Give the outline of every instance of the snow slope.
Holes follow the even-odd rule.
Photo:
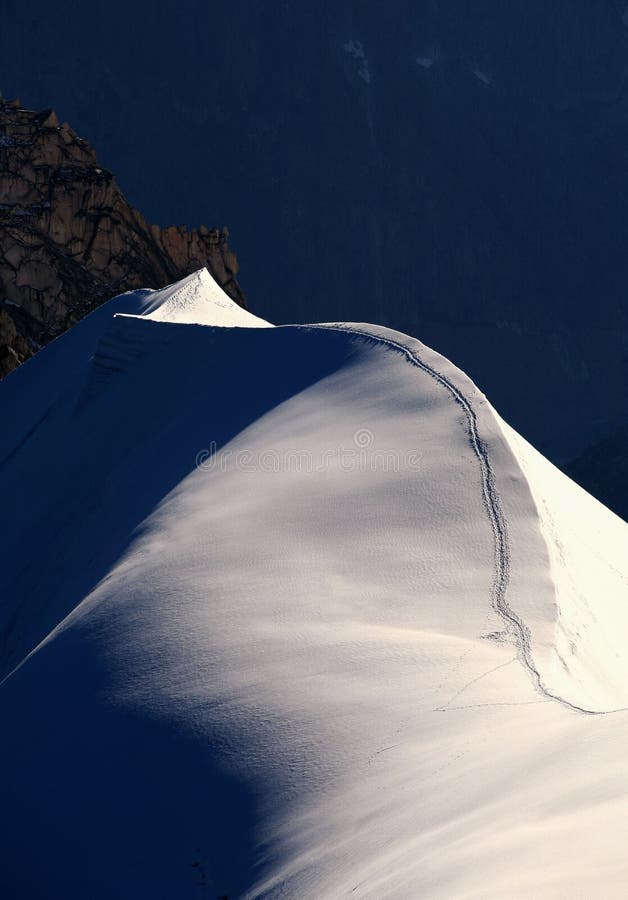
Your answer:
[[[227,302],[203,272],[162,292],[135,292],[107,304],[0,384],[0,416],[11,425],[2,433],[0,483],[9,522],[0,549],[1,847],[0,892],[9,898],[267,897],[280,898],[624,897],[627,889],[628,687],[628,527],[564,477],[507,426],[463,373],[415,339],[368,324],[272,327]]]

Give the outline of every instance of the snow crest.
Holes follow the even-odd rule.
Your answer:
[[[0,438],[0,487],[12,520],[0,545],[0,692],[4,864],[0,870],[0,894],[11,896],[80,898],[123,896],[282,898],[393,898],[623,896],[628,882],[625,747],[627,692],[628,527],[561,475],[506,425],[463,372],[415,339],[365,323],[272,327],[235,306],[202,271],[162,291],[135,291],[108,303],[0,384],[0,413],[9,425]]]

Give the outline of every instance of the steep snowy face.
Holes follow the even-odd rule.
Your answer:
[[[97,309],[76,326],[49,345],[44,359],[36,357],[13,376],[9,388],[3,390],[2,401],[4,414],[13,427],[0,431],[0,460],[13,451],[16,445],[41,418],[46,416],[56,399],[83,377],[101,338],[105,339],[116,315],[137,316],[144,318],[177,322],[193,322],[223,327],[268,327],[268,323],[238,306],[221,289],[206,269],[202,269],[178,282],[160,290],[143,289],[122,294]]]
[[[551,578],[555,595],[555,615],[545,622],[537,622],[538,598],[530,594],[516,603],[523,622],[530,621],[531,650],[543,685],[550,696],[559,696],[578,707],[592,712],[609,711],[628,707],[628,655],[625,648],[628,631],[628,526],[561,473],[508,426],[502,423],[506,437],[527,482],[536,505],[540,529],[549,551]]]
[[[0,787],[5,808],[1,838],[7,852],[0,883],[7,895],[82,897],[143,896],[344,897],[498,897],[621,896],[628,876],[624,744],[628,727],[628,664],[622,638],[628,629],[627,526],[581,491],[513,433],[461,371],[413,338],[370,325],[266,327],[231,310],[202,273],[166,290],[118,297],[1,384],[2,413],[43,396],[4,437],[0,487],[14,518],[0,549],[0,713],[4,726]]]
[[[160,290],[152,292],[147,302],[139,314],[143,317],[157,321],[230,327],[269,327],[269,323],[252,314],[240,306],[219,287],[205,267],[177,283]]]

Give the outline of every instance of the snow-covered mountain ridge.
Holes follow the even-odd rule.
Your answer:
[[[132,207],[120,190],[111,172],[101,166],[94,150],[50,109],[38,113],[21,107],[19,100],[4,101],[0,95],[0,342],[0,379],[107,299],[124,291],[142,286],[161,287],[204,266],[239,305],[246,306],[246,299],[237,281],[238,261],[228,245],[228,230],[202,227],[193,231],[177,225],[166,228],[148,224],[140,212]]]
[[[628,730],[628,601],[627,526],[565,477],[508,427],[467,377],[447,360],[411,337],[363,323],[271,327],[230,301],[204,270],[167,289],[123,294],[91,315],[0,384],[0,403],[11,426],[0,437],[0,483],[12,520],[0,550],[0,706],[4,728],[0,790],[5,809],[0,887],[8,897],[284,897],[622,897],[627,885],[624,738]]]

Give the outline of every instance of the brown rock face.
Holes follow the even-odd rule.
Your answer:
[[[140,287],[159,288],[205,266],[230,297],[245,308],[246,300],[236,278],[238,267],[236,257],[227,245],[228,230],[201,228],[189,231],[182,226],[161,227],[147,224],[142,215],[127,202],[109,171],[99,166],[95,151],[65,123],[60,125],[53,111],[35,112],[21,108],[18,101],[0,101],[0,378],[105,300],[117,294]]]

